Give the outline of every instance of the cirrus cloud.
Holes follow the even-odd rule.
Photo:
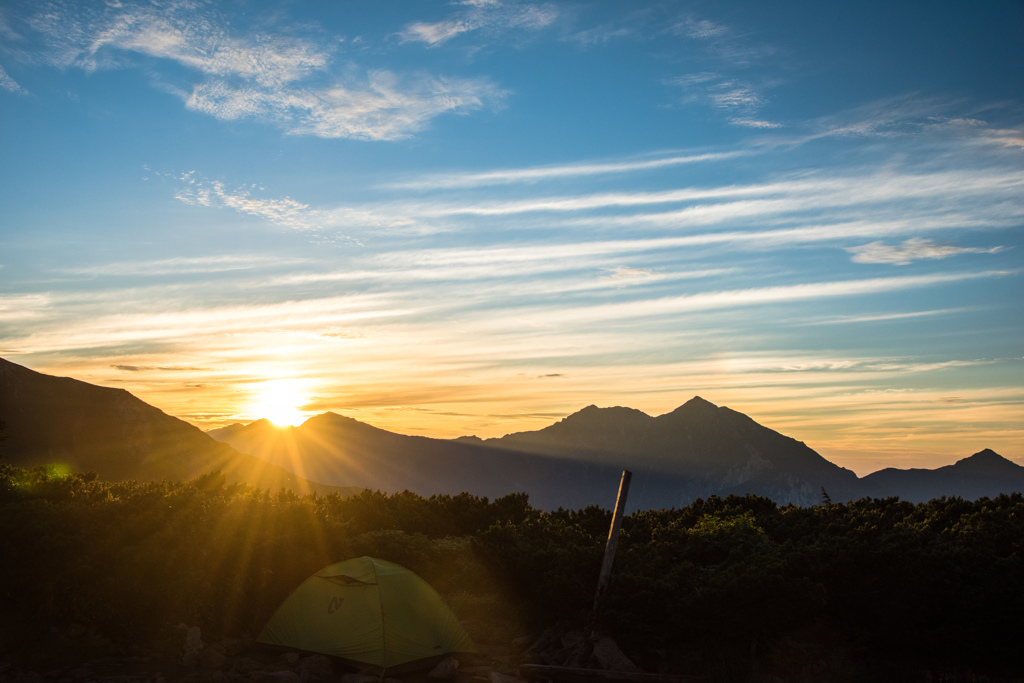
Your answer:
[[[56,4],[34,14],[25,24],[44,37],[48,45],[37,61],[62,68],[75,67],[88,71],[118,68],[147,68],[157,88],[177,95],[189,109],[223,120],[251,119],[276,126],[288,134],[371,140],[403,139],[423,130],[432,119],[446,113],[465,113],[500,103],[506,93],[485,78],[464,79],[420,73],[398,74],[382,69],[361,70],[351,63],[340,69],[332,61],[337,44],[320,36],[306,37],[235,28],[216,13],[216,6],[190,2],[171,2],[160,8],[127,2],[100,9],[74,3]],[[3,72],[0,76],[0,86],[16,92],[18,85]]]
[[[898,245],[888,245],[882,242],[878,241],[859,246],[846,248],[849,253],[853,254],[852,260],[857,263],[907,265],[914,261],[928,259],[943,259],[951,256],[968,253],[995,253],[1001,251],[1004,247],[981,248],[959,247],[954,245],[942,244],[923,238],[911,238]]]

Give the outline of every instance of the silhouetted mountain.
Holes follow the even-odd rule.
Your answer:
[[[338,487],[360,487],[395,492],[407,489],[421,495],[469,493],[491,497],[525,491],[539,509],[577,508],[592,504],[612,506],[623,467],[634,472],[628,509],[680,507],[701,496],[753,493],[803,505],[821,502],[823,487],[836,502],[871,496],[895,496],[914,501],[954,495],[970,498],[1024,490],[1024,468],[988,450],[938,470],[883,470],[860,480],[851,472],[829,462],[804,444],[767,428],[742,414],[695,397],[670,413],[655,418],[633,409],[587,407],[543,429],[484,440],[469,436],[446,440],[396,434],[331,412],[316,416],[299,427],[280,429],[265,420],[213,430],[208,435],[123,391],[41,374],[0,359],[0,420],[6,422],[6,437],[0,455],[13,464],[28,466],[62,461],[79,470],[94,470],[106,479],[187,479],[218,468],[232,481],[243,480],[265,488],[330,491]]]
[[[391,492],[407,490],[423,495],[469,493],[494,498],[511,493],[528,492],[533,505],[544,508],[581,507],[590,504],[613,505],[620,472],[619,467],[483,447],[477,444],[392,433],[331,412],[312,417],[299,427],[276,428],[264,419],[242,427],[235,425],[207,432],[212,437],[226,441],[237,449],[314,480]]]
[[[312,418],[299,427],[278,430],[265,421],[213,430],[208,434],[246,452],[313,480],[392,491],[407,489],[423,495],[466,492],[492,497],[519,491],[530,493],[532,503],[540,508],[578,507],[590,504],[612,506],[622,468],[633,470],[629,509],[677,507],[713,494],[756,493],[784,502],[819,503],[823,486],[835,500],[857,499],[863,495],[856,476],[821,457],[805,445],[762,426],[741,414],[696,398],[670,413],[656,418],[630,408],[598,408],[592,405],[546,428],[483,441],[475,437],[444,440],[395,434],[331,412]]]
[[[691,498],[724,493],[753,493],[770,497],[781,502],[814,503],[821,501],[823,486],[834,500],[856,499],[866,494],[855,474],[828,461],[801,442],[764,427],[745,415],[696,397],[669,413],[654,418],[638,410],[620,407],[602,409],[592,405],[546,428],[533,432],[523,432],[486,440],[484,444],[512,449],[613,463],[625,463],[633,468],[672,475],[686,479],[685,490]]]
[[[106,480],[134,479],[143,481],[188,479],[219,468],[230,481],[245,481],[273,491],[285,486],[299,492],[316,490],[324,493],[337,489],[304,480],[264,461],[236,451],[228,445],[210,438],[200,430],[149,405],[122,389],[101,387],[69,378],[45,375],[0,358],[0,419],[6,423],[6,439],[0,451],[3,461],[25,467],[62,462],[77,471],[93,471]]]
[[[1001,493],[1024,492],[1024,467],[1010,461],[988,448],[953,464],[932,470],[924,469],[903,470],[892,468],[884,469],[866,476],[862,479],[871,485],[883,496],[896,496],[912,502],[923,502],[944,496],[957,496],[971,500],[983,497],[993,497]]]

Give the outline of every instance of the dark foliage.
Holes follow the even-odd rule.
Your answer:
[[[503,638],[523,634],[493,631],[497,622],[518,630],[592,617],[637,659],[670,669],[740,677],[816,640],[844,648],[857,663],[943,663],[989,671],[1021,671],[1024,603],[1024,500],[1020,494],[980,500],[940,499],[917,505],[893,499],[865,499],[851,503],[780,507],[763,496],[708,498],[681,509],[641,511],[625,518],[612,582],[597,615],[589,614],[610,518],[609,511],[596,507],[547,513],[533,509],[523,493],[493,500],[469,495],[423,497],[407,492],[391,495],[371,491],[349,498],[269,492],[227,482],[219,473],[177,483],[100,482],[93,475],[63,473],[54,468],[22,469],[0,464],[0,593],[4,606],[0,645],[9,657],[25,656],[49,634],[82,627],[122,643],[145,640],[178,623],[198,624],[210,635],[256,634],[279,603],[306,577],[329,563],[360,555],[373,555],[412,568],[449,598],[457,613],[476,623],[475,637]]]

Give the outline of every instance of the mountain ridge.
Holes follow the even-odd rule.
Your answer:
[[[237,451],[228,444],[216,441],[194,426],[142,401],[124,389],[98,386],[71,378],[46,375],[0,358],[0,417],[5,423],[5,438],[0,453],[7,462],[24,467],[63,463],[77,471],[94,471],[101,479],[176,480],[188,479],[219,469],[229,481],[242,481],[273,490],[284,487],[298,491],[327,493],[337,491],[336,487],[303,480],[288,471]]]
[[[525,491],[536,508],[611,506],[622,469],[634,471],[629,509],[681,507],[700,497],[751,493],[770,497],[781,503],[817,504],[826,490],[833,501],[897,495],[909,500],[946,495],[979,496],[1024,489],[1024,468],[987,449],[936,470],[882,470],[862,478],[829,461],[802,442],[765,427],[748,416],[697,396],[656,418],[633,408],[587,406],[542,429],[489,439],[462,437],[450,440],[397,434],[331,411],[310,418],[299,427],[277,428],[266,419],[229,425],[206,433],[141,401],[123,389],[100,387],[72,379],[43,375],[0,358],[0,418],[9,423],[3,455],[12,463],[28,466],[63,459],[76,468],[97,470],[102,478],[182,479],[220,468],[231,480],[247,480],[264,488],[286,486],[300,492],[369,489],[396,492],[406,489],[422,495],[470,493],[491,498]]]
[[[1024,491],[1024,467],[987,448],[952,464],[933,469],[914,468],[905,470],[886,468],[865,476],[863,480],[870,483],[883,496],[896,496],[912,502],[923,502],[946,495],[949,490],[957,490],[960,497],[972,499],[995,496],[1009,488],[1016,492]]]

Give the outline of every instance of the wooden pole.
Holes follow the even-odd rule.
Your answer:
[[[631,472],[623,470],[615,509],[605,550],[594,602],[594,611],[596,612],[600,601],[609,584],[615,554],[631,477]]]

